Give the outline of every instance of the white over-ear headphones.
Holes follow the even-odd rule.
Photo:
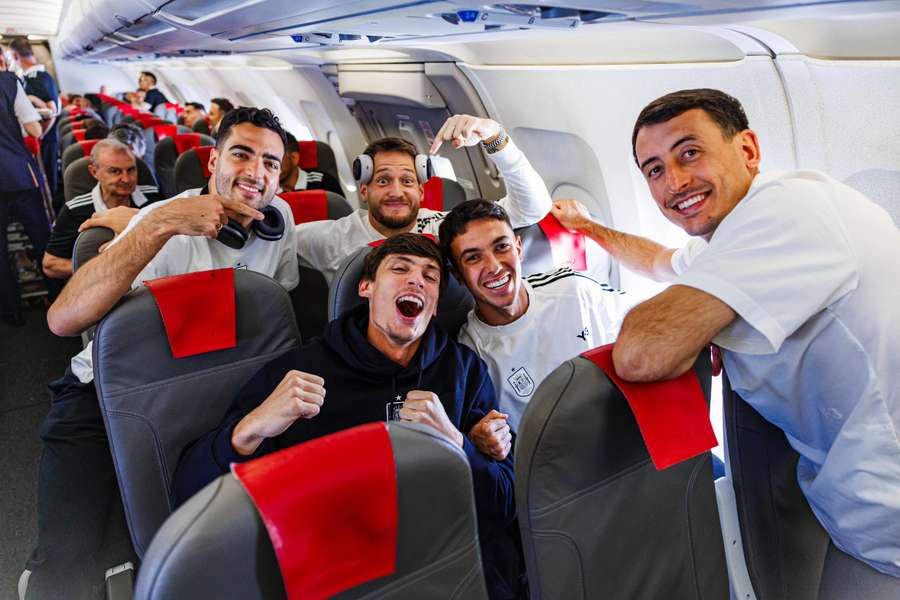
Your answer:
[[[374,171],[374,162],[372,157],[366,154],[361,154],[354,159],[352,167],[353,176],[356,181],[357,185],[365,185],[371,182]],[[434,169],[429,156],[425,154],[417,154],[415,158],[415,163],[416,175],[419,183],[423,184],[429,180],[434,174]]]

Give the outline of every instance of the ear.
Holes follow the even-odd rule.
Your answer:
[[[373,296],[372,285],[373,281],[363,278],[359,281],[358,288],[358,296],[369,299]]]
[[[214,177],[216,164],[218,157],[218,150],[214,147],[210,152],[209,160],[207,168]]]
[[[746,129],[739,134],[740,138],[740,149],[746,165],[748,169],[755,172],[758,168],[761,160],[761,154],[760,147],[757,135],[752,129]]]
[[[90,174],[94,179],[98,179],[97,174],[98,172],[96,167],[93,163],[89,163],[88,166],[88,170]]]
[[[365,202],[367,205],[368,203],[368,185],[366,184],[360,184],[358,189],[359,193],[359,194]]]
[[[516,251],[520,261],[521,261],[522,257],[523,257],[522,248],[522,240],[520,236],[516,234],[515,239],[515,243]]]
[[[299,152],[290,152],[289,154],[291,160],[294,165],[299,165],[300,157],[300,156]]]

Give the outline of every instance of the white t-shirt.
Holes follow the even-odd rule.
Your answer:
[[[626,308],[626,296],[622,292],[568,268],[562,268],[548,273],[530,275],[522,281],[529,298],[528,310],[519,319],[507,325],[491,326],[481,321],[473,309],[459,332],[458,340],[475,351],[487,363],[501,411],[508,414],[511,427],[516,430],[531,396],[543,379],[565,361],[585,351],[616,340]]]
[[[14,101],[14,111],[17,119],[23,127],[26,123],[40,121],[41,117],[28,98],[21,84],[17,82],[16,87],[17,89]]]
[[[900,576],[900,303],[900,233],[886,212],[857,191],[815,170],[758,174],[746,196],[720,224],[707,246],[674,283],[698,288],[726,302],[740,316],[713,340],[724,350],[724,362],[733,388],[765,418],[782,429],[792,447],[800,454],[798,481],[810,505],[838,548],[889,575]]]
[[[170,238],[157,254],[138,275],[132,284],[132,290],[140,287],[145,281],[168,276],[220,268],[249,269],[272,277],[288,290],[292,290],[299,282],[299,272],[296,255],[294,222],[291,210],[285,201],[275,196],[271,204],[281,212],[285,222],[285,235],[277,242],[262,240],[252,233],[246,245],[240,250],[233,249],[219,242],[200,236],[177,235]],[[71,360],[72,371],[81,382],[88,383],[93,381],[92,342]],[[143,208],[132,218],[127,227],[112,243],[116,243],[131,231],[149,212],[167,204],[177,198],[200,195],[200,189],[191,189],[171,199],[151,204]]]
[[[699,237],[691,237],[684,246],[675,250],[671,258],[671,264],[676,276],[684,273],[697,256],[707,248],[708,244],[705,240]]]
[[[353,213],[338,220],[304,223],[297,225],[297,246],[301,265],[320,271],[330,285],[339,266],[347,257],[373,241],[381,240],[385,237],[370,224],[367,210],[359,209]],[[552,201],[544,183],[525,156],[510,139],[503,149],[489,156],[494,162],[503,178],[509,195],[499,201],[507,212],[514,228],[528,226],[541,220],[550,211]],[[436,235],[446,213],[420,208],[412,232]]]

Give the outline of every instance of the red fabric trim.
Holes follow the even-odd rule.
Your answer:
[[[327,220],[328,218],[328,205],[326,192],[323,190],[310,190],[306,191],[295,191],[282,193],[278,195],[288,203],[292,211],[295,224]]]
[[[101,140],[85,140],[83,141],[79,141],[75,142],[81,147],[85,157],[89,156],[93,147]]]
[[[196,155],[204,174],[204,178],[209,179],[211,177],[211,173],[208,167],[211,150],[214,148],[211,146],[201,146],[193,149],[193,151]]]
[[[652,460],[658,471],[703,453],[714,447],[718,444],[710,422],[709,411],[698,378],[692,370],[675,379],[645,383],[626,382],[618,377],[613,366],[612,355],[613,343],[581,354],[603,370],[614,384],[620,389],[631,407]]]
[[[86,130],[82,129],[73,129],[72,132],[74,139],[78,141],[83,141],[85,140],[85,136]]]
[[[236,332],[234,270],[230,268],[223,268],[155,279],[144,282],[153,295],[159,308],[174,358],[180,358],[236,346]]]
[[[383,239],[376,240],[369,243],[368,246],[374,248],[380,246],[385,240],[385,238],[381,238]],[[422,233],[418,234],[428,238],[437,243],[437,238],[433,234],[427,233]]]
[[[314,141],[298,141],[299,153],[299,167],[304,170],[309,170],[314,169],[318,166],[317,153],[317,143]]]
[[[443,180],[436,176],[429,179],[423,186],[424,193],[421,207],[437,211],[443,210]]]
[[[384,423],[373,423],[356,427],[282,450],[250,462],[232,465],[233,474],[242,484],[258,510],[270,537],[280,566],[288,599],[324,599],[369,581],[392,574],[396,569],[398,511],[396,472],[389,435]]]
[[[177,125],[153,125],[152,128],[156,135],[158,141],[167,137],[173,136],[177,134]]]
[[[26,147],[31,154],[35,156],[40,156],[40,141],[38,137],[27,135],[23,137]]]
[[[175,143],[179,155],[190,149],[198,147],[201,143],[201,139],[199,134],[174,134],[170,136]]]
[[[583,234],[573,232],[563,227],[556,217],[549,212],[538,224],[550,243],[554,265],[558,267],[568,267],[577,271],[583,271],[587,270],[585,243],[585,238]]]

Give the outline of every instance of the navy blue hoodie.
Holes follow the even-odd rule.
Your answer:
[[[465,435],[483,417],[498,405],[486,365],[473,351],[457,343],[431,322],[416,353],[406,368],[395,363],[370,344],[366,338],[369,305],[365,304],[348,312],[329,324],[322,339],[317,339],[268,363],[241,390],[219,426],[187,447],[180,458],[173,485],[174,504],[179,505],[219,475],[229,472],[229,463],[246,461],[268,453],[361,424],[386,420],[386,406],[412,390],[430,391],[438,396],[450,420],[465,436],[464,447],[472,472],[484,566],[490,595],[493,600],[514,598],[520,585],[516,575],[522,571],[518,552],[514,491],[514,471],[512,455],[500,463],[479,452]],[[231,435],[236,423],[264,401],[291,369],[319,375],[325,380],[326,396],[320,413],[312,419],[299,419],[279,436],[265,440],[251,457],[240,456],[231,446]]]

